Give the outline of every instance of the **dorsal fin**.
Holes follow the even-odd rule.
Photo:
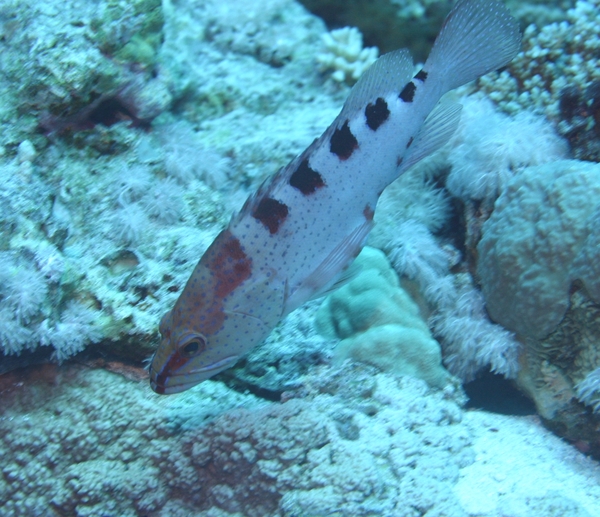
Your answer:
[[[343,107],[338,119],[347,118],[365,107],[369,102],[373,102],[377,97],[381,97],[395,91],[400,92],[405,85],[412,79],[414,67],[410,52],[406,49],[400,49],[381,56],[365,71],[353,88]]]

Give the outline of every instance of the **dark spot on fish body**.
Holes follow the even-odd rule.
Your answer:
[[[413,78],[419,80],[424,83],[428,76],[428,73],[421,69]]]
[[[368,221],[372,221],[374,217],[374,211],[369,204],[367,204],[364,209],[363,212],[363,214],[366,220]]]
[[[390,114],[387,103],[383,98],[380,97],[376,99],[375,103],[369,103],[365,109],[366,122],[369,128],[375,131],[387,120]]]
[[[281,225],[287,218],[289,210],[286,204],[272,198],[268,197],[261,199],[254,211],[251,215],[268,229],[271,235],[277,233]]]
[[[413,100],[416,89],[416,86],[411,80],[404,88],[399,95],[399,97],[402,101],[407,102],[412,102]]]
[[[406,146],[407,149],[411,146],[414,140],[415,139],[411,136]]]
[[[403,161],[403,157],[398,157],[396,163],[398,168],[402,163]]]
[[[313,194],[318,189],[325,186],[324,182],[321,175],[310,167],[308,163],[308,159],[304,159],[300,164],[295,172],[290,176],[289,184],[293,187],[299,190],[302,194],[307,195]]]
[[[352,133],[349,127],[348,120],[346,120],[342,126],[335,130],[330,140],[330,151],[338,156],[339,160],[347,160],[352,154],[354,150],[358,148],[358,141]]]

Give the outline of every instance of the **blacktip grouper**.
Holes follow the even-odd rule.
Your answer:
[[[160,323],[161,341],[150,366],[150,381],[153,391],[162,394],[181,392],[231,366],[245,353],[265,338],[282,318],[305,302],[331,289],[344,271],[359,253],[372,226],[375,207],[382,190],[410,167],[446,143],[456,128],[460,115],[460,104],[438,102],[445,93],[509,63],[519,50],[521,39],[518,24],[501,2],[494,0],[459,0],[449,14],[422,69],[415,76],[412,60],[407,50],[397,50],[381,56],[363,75],[352,90],[340,113],[327,130],[293,161],[267,180],[248,200],[202,256],[172,310],[165,314]]]

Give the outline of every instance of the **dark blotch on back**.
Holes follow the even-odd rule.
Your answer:
[[[310,167],[308,163],[308,159],[304,159],[300,164],[295,172],[290,176],[289,184],[293,187],[299,190],[302,194],[307,195],[314,193],[318,189],[326,185],[325,184],[321,175]]]
[[[330,151],[338,156],[342,160],[348,159],[356,148],[358,148],[358,141],[352,133],[348,124],[348,120],[346,120],[342,127],[335,130],[330,141]]]
[[[383,98],[379,97],[374,104],[370,103],[365,109],[366,122],[370,129],[374,131],[378,129],[388,118],[390,114],[387,103]]]
[[[415,94],[416,88],[415,84],[412,81],[407,84],[399,95],[399,97],[402,101],[407,102],[412,102]]]
[[[427,79],[428,75],[428,73],[423,70],[420,70],[414,77],[414,78],[423,82]]]
[[[260,222],[269,230],[270,234],[274,234],[278,231],[280,226],[286,219],[289,211],[287,205],[272,198],[268,198],[261,199],[252,214],[253,217]]]

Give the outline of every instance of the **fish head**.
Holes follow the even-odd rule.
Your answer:
[[[280,319],[283,308],[284,287],[271,272],[254,271],[252,261],[232,234],[226,230],[219,235],[200,260],[172,310],[165,314],[160,324],[161,341],[150,366],[150,383],[153,390],[161,395],[182,392],[230,367],[245,353],[265,338]]]
[[[222,322],[219,328],[212,332],[197,325],[183,323],[173,309],[163,316],[160,324],[161,342],[153,358],[150,369],[150,383],[153,390],[160,394],[170,394],[184,391],[201,382],[234,365],[243,354],[267,336],[271,329],[260,318],[241,312],[223,310],[220,316]]]

